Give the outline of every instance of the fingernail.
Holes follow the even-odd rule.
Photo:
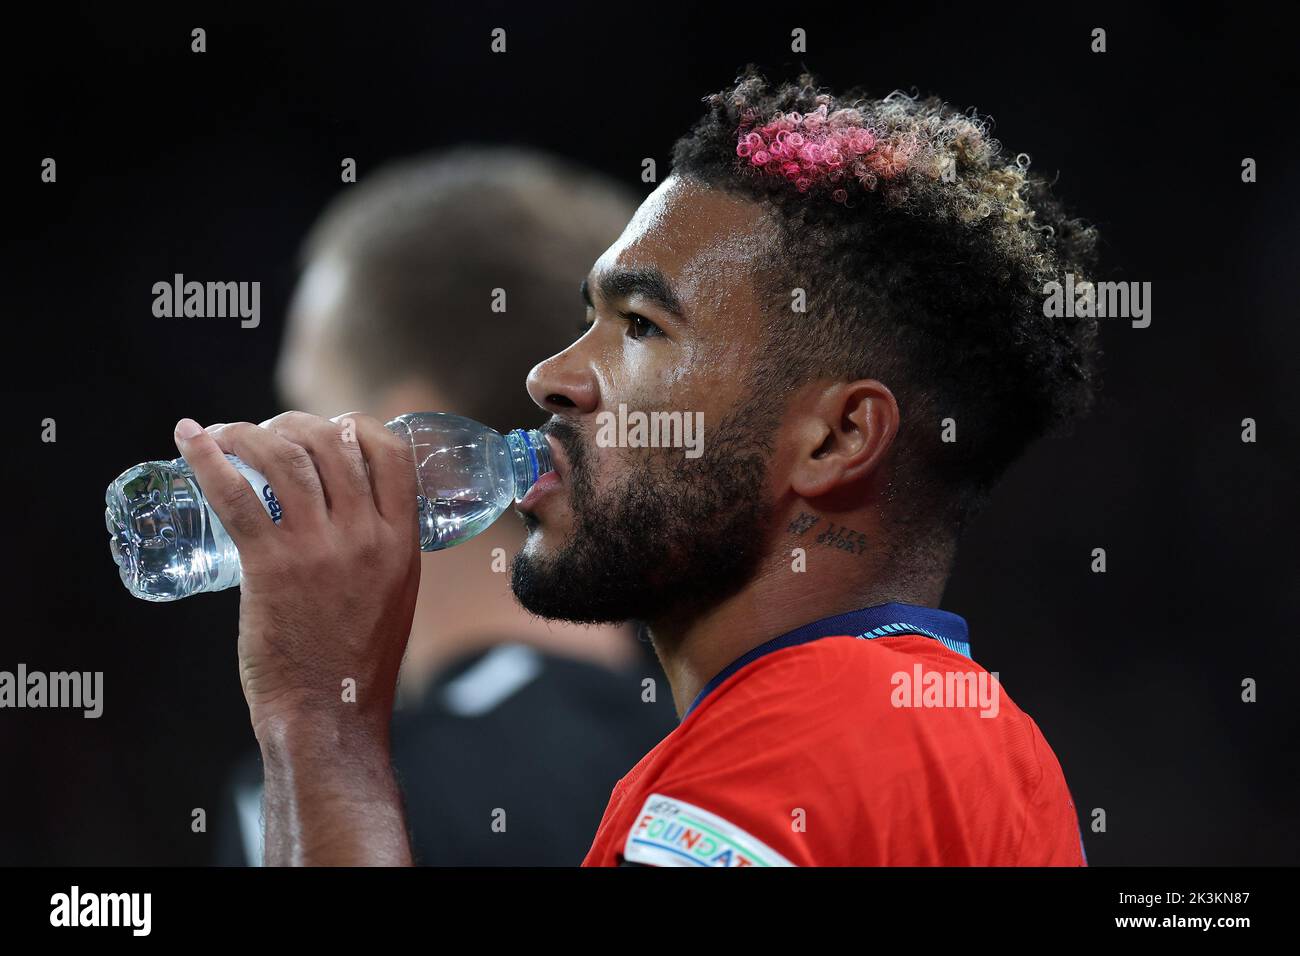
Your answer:
[[[177,423],[174,433],[175,437],[179,440],[189,440],[201,433],[202,427],[195,420],[188,418],[183,418]]]

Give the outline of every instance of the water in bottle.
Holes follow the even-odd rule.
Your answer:
[[[127,470],[109,485],[106,494],[106,524],[111,537],[110,549],[124,584],[134,596],[151,601],[172,601],[198,593],[234,587],[240,581],[239,553],[214,512],[208,506],[187,462],[181,459],[145,462]],[[442,413],[410,413],[388,422],[387,427],[412,445],[417,476],[420,550],[433,552],[468,540],[487,528],[543,474],[552,470],[550,447],[539,431],[516,429],[505,435],[464,417]],[[272,520],[278,523],[284,511],[265,477],[234,455],[226,456],[255,490]]]

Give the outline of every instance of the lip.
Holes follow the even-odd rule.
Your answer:
[[[541,500],[562,487],[563,482],[558,471],[554,470],[545,473],[538,478],[530,488],[523,498],[516,503],[516,507],[521,511],[532,512]]]

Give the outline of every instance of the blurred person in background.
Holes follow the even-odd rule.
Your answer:
[[[605,178],[539,153],[515,148],[465,148],[390,164],[345,192],[325,211],[307,237],[276,375],[286,405],[329,417],[356,408],[385,421],[411,411],[449,411],[501,430],[535,425],[540,412],[521,383],[538,356],[562,351],[576,336],[574,279],[617,237],[637,206],[637,198]],[[649,642],[637,639],[631,626],[583,626],[544,620],[524,610],[510,593],[510,563],[526,537],[520,522],[503,520],[453,550],[454,561],[438,553],[423,554],[422,562],[438,561],[437,573],[423,573],[392,726],[394,767],[403,786],[416,862],[432,865],[572,865],[584,858],[614,783],[677,724],[672,700]],[[261,759],[251,753],[235,773],[218,844],[217,863],[261,865]]]

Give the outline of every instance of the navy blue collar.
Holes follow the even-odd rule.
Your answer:
[[[847,635],[869,640],[880,637],[908,635],[920,635],[937,640],[950,649],[967,657],[971,657],[967,623],[963,618],[950,612],[922,606],[891,602],[827,617],[802,626],[757,646],[733,662],[705,685],[682,717],[686,719],[710,692],[746,665],[772,652],[816,640],[823,637]]]

